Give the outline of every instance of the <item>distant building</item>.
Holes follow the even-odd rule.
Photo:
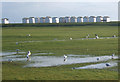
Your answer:
[[[96,22],[96,17],[94,16],[90,16],[89,18],[89,22]]]
[[[70,23],[70,17],[66,16],[65,18],[65,22],[68,23]]]
[[[84,16],[83,18],[83,22],[89,22],[89,17],[88,16]]]
[[[103,18],[103,22],[110,22],[110,17],[108,16],[104,16]]]
[[[52,19],[52,23],[59,23],[59,18],[57,17],[53,17]]]
[[[40,18],[38,17],[35,18],[35,23],[40,23]]]
[[[70,22],[73,23],[77,22],[77,18],[74,16],[73,15],[70,19]]]
[[[29,23],[29,18],[23,18],[22,21],[22,23]]]
[[[2,19],[2,24],[9,24],[9,19],[5,18]]]
[[[96,22],[103,22],[103,17],[101,16],[97,16],[96,18]]]
[[[83,22],[83,17],[77,17],[77,21],[78,23]]]
[[[59,23],[65,23],[66,21],[65,22],[65,17],[60,17],[59,19]]]
[[[45,18],[45,23],[52,23],[52,18],[48,16]]]
[[[40,17],[40,23],[45,23],[45,17]]]
[[[35,23],[35,18],[34,17],[30,17],[29,19],[29,23]]]

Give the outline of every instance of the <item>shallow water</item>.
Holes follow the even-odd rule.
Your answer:
[[[71,68],[74,69],[101,69],[111,67],[117,66],[117,61],[112,62],[114,61],[110,62],[97,64],[94,64],[81,67]],[[106,64],[109,64],[111,66],[106,66]]]
[[[53,53],[35,53],[33,54],[32,55],[32,56],[39,55],[44,55],[55,54]]]
[[[65,65],[70,64],[85,63],[89,63],[98,62],[107,61],[112,59],[112,56],[95,56],[85,55],[81,55],[67,54],[68,58],[66,59],[64,59],[64,56],[37,56],[42,54],[43,55],[55,54],[53,53],[45,53],[41,52],[43,53],[35,53],[30,56],[30,60],[31,59],[29,63],[23,67],[45,67],[54,66]],[[0,61],[8,61],[10,60],[14,62],[17,61],[27,61],[26,55],[22,54],[24,55],[13,55],[17,53],[15,52],[4,52],[3,54],[2,52],[2,56],[4,53],[4,55]],[[90,65],[88,66],[76,68],[77,69],[83,69],[94,68],[101,67],[99,68],[104,68],[105,63],[101,63],[101,64]],[[119,57],[115,56],[114,55],[114,59],[116,59]],[[25,52],[18,52],[21,53],[27,53]],[[114,64],[113,66],[117,64],[116,63],[112,63]],[[99,60],[96,59],[99,58]],[[110,65],[112,66],[112,64]]]
[[[33,63],[29,64],[24,67],[44,67],[53,66],[64,65],[69,64],[84,63],[97,62],[106,61],[111,59],[111,56],[106,56],[91,57],[87,57],[83,58],[79,57],[70,57],[68,56],[67,60],[64,60],[63,56],[58,57],[54,56],[39,56],[35,57],[31,57],[31,61],[35,63]],[[101,59],[99,60],[97,60],[98,57]],[[117,55],[116,57],[113,58],[116,59],[117,59]]]
[[[68,41],[70,40],[61,39],[63,40],[53,39],[55,40],[51,40],[41,41],[21,41],[18,43],[25,43],[38,42],[48,42],[61,41]],[[95,38],[82,38],[74,39],[74,38],[71,40],[86,40],[97,39]],[[99,37],[99,39],[108,39],[117,38],[119,37]]]
[[[1,54],[0,52],[0,56],[8,55],[12,55],[17,53],[15,52],[2,52]]]
[[[1,54],[0,52],[0,56],[4,56],[16,54],[17,52],[2,52]],[[25,52],[18,52],[20,54],[27,53]]]

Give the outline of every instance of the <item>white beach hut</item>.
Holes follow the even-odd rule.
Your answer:
[[[59,18],[57,17],[53,17],[52,19],[52,23],[59,23]]]
[[[96,18],[96,22],[103,22],[103,17],[101,16],[97,16]]]
[[[65,17],[65,22],[68,23],[70,23],[70,17],[68,16]]]
[[[77,22],[77,18],[74,16],[73,15],[70,19],[70,22],[73,23]]]
[[[65,17],[60,17],[59,19],[59,23],[65,23],[66,21],[65,22]]]
[[[3,18],[2,20],[2,24],[9,24],[9,19],[7,18]]]
[[[88,16],[84,16],[83,18],[83,22],[89,22],[89,17]]]
[[[52,23],[52,18],[50,16],[46,16],[48,17],[45,17],[45,23]]]
[[[29,18],[23,18],[22,21],[22,23],[29,23]]]
[[[78,23],[83,22],[83,17],[79,16],[78,18],[77,16],[77,21]]]
[[[103,18],[103,22],[110,22],[110,17],[108,16],[104,16]]]
[[[38,17],[35,18],[35,23],[40,23],[40,18]]]
[[[96,22],[96,17],[94,16],[90,16],[89,18],[89,22]]]
[[[45,23],[45,17],[40,17],[40,23]]]
[[[35,18],[33,17],[29,17],[29,23],[35,23]]]

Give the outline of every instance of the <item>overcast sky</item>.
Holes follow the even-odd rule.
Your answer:
[[[51,17],[58,16],[56,17],[65,16],[77,16],[75,17],[80,16],[110,16],[111,20],[118,20],[118,3],[117,1],[119,0],[108,0],[110,1],[112,2],[104,2],[104,1],[108,1],[106,0],[101,0],[102,2],[96,2],[99,0],[96,0],[94,3],[94,0],[91,0],[88,2],[87,3],[88,0],[82,0],[87,2],[28,2],[27,1],[27,0],[26,1],[26,2],[6,2],[2,2],[2,18],[8,18],[10,22],[14,22],[18,23],[22,22],[22,18],[25,17],[34,17],[51,16]],[[56,0],[51,0],[54,1]],[[46,1],[48,0],[44,0]],[[62,0],[58,0],[60,1]],[[70,1],[72,0],[68,0]],[[76,1],[78,0],[74,0]]]
[[[120,0],[1,0],[1,2],[116,2],[120,1]]]

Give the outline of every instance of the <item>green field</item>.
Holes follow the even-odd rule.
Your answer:
[[[98,33],[99,37],[110,37],[114,35],[118,36],[118,26],[108,26],[110,25],[102,26],[94,26],[90,25],[92,26],[64,26],[44,27],[10,27],[2,28],[2,50],[3,52],[12,51],[16,51],[16,49],[20,49],[22,51],[26,52],[30,50],[32,53],[41,52],[51,52],[56,54],[50,54],[53,55],[58,56],[62,56],[65,54],[69,54],[88,55],[93,55],[97,56],[104,55],[110,55],[114,53],[118,56],[118,40],[117,38],[109,39],[104,39],[78,40],[80,38],[84,38],[89,34],[91,39],[92,38],[96,36],[94,35]],[[83,66],[91,64],[89,63],[67,65],[66,65],[51,67],[45,67],[35,68],[36,67],[25,68],[21,67],[29,62],[13,62],[11,63],[7,62],[3,62],[2,67],[2,76],[3,80],[117,80],[118,76],[117,67],[108,68],[104,69],[87,69],[73,70],[69,68],[74,67],[76,67]],[[27,34],[31,34],[31,38],[26,36]],[[35,41],[33,42],[23,42],[25,41]],[[72,39],[74,40],[69,40],[70,37],[74,38]],[[54,41],[53,40],[56,39],[61,41]],[[15,42],[19,42],[18,46]],[[66,41],[62,41],[60,40],[64,40]]]

